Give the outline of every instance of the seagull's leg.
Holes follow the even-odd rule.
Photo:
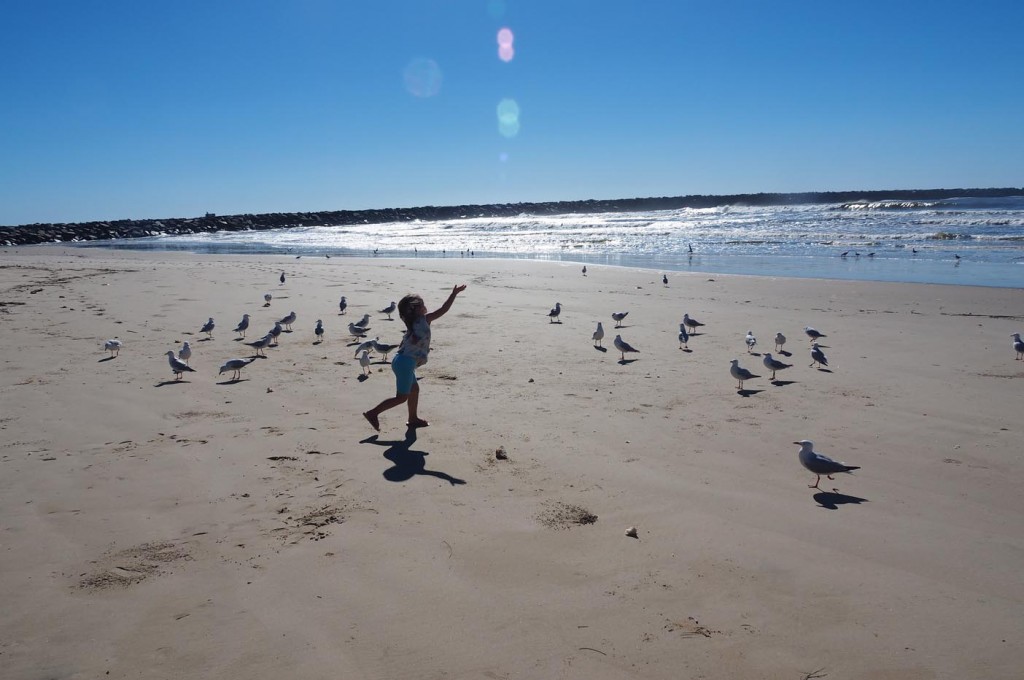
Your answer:
[[[808,485],[808,488],[816,488],[820,489],[820,475],[816,475],[816,481],[814,485]]]

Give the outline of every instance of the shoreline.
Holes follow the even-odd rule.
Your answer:
[[[819,668],[836,677],[1016,677],[1024,647],[1016,634],[1023,595],[1024,515],[1016,499],[1024,476],[1019,401],[1024,362],[1014,361],[1009,334],[1024,329],[1024,302],[1015,288],[680,273],[663,286],[659,271],[589,264],[586,278],[570,263],[472,258],[307,258],[79,249],[62,254],[45,245],[0,254],[0,339],[5,349],[0,398],[0,591],[9,612],[0,625],[0,659],[12,677],[166,677],[218,673],[227,677],[369,677],[763,678],[788,680]],[[372,335],[393,344],[402,327],[377,311],[410,290],[437,306],[456,282],[470,285],[434,329],[430,359],[421,372],[420,412],[431,424],[408,438],[400,410],[384,413],[378,437],[359,414],[395,390],[389,367],[378,359],[365,379],[344,326],[368,312]],[[243,312],[252,314],[251,341],[291,310],[298,314],[295,330],[233,382],[216,370],[229,357],[253,355],[231,332]],[[860,469],[813,489],[792,442],[802,439]],[[752,329],[760,356],[784,330],[790,355],[775,384],[743,342]],[[163,354],[190,340],[196,373],[175,382]],[[806,325],[826,333],[827,370],[810,369]],[[681,350],[676,327],[684,311],[708,325]],[[731,358],[760,376],[738,390],[728,371]],[[611,343],[617,333],[641,351],[623,363]],[[100,343],[115,335],[125,342],[117,358],[108,358]],[[605,324],[604,352],[590,336],[598,319]],[[212,315],[218,324],[211,341],[198,328]],[[556,300],[564,305],[559,324],[546,317]],[[326,341],[315,345],[315,319],[327,327]],[[338,296],[348,297],[349,314],[338,316]],[[609,313],[630,312],[617,331]]]

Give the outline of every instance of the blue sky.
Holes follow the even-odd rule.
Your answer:
[[[869,189],[1024,186],[1024,3],[1015,1],[764,2],[706,1],[454,0],[213,0],[160,3],[114,0],[97,3],[40,0],[3,3],[0,24],[0,224],[252,213],[711,194]],[[511,60],[500,59],[497,35],[505,27],[513,34]],[[519,115],[498,120],[501,101]]]

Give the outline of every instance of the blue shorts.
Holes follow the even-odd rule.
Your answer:
[[[393,358],[392,365],[392,369],[396,377],[396,391],[398,395],[406,395],[411,393],[413,386],[417,380],[415,375],[415,371],[417,362],[414,358],[398,353]]]

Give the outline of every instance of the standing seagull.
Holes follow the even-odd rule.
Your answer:
[[[245,336],[245,332],[249,325],[249,314],[243,314],[243,318],[238,325],[235,330],[235,332],[240,333],[242,338],[246,337]]]
[[[219,374],[229,371],[229,370],[233,372],[231,380],[240,380],[240,371],[255,360],[255,356],[247,359],[243,359],[237,358],[229,360],[220,367]]]
[[[178,353],[178,358],[184,361],[188,364],[192,353],[190,345],[188,341],[184,341],[183,344]]]
[[[401,345],[383,343],[379,342],[379,337],[373,341],[373,349],[382,355],[382,357],[386,362],[388,354],[398,348]]]
[[[371,362],[368,351],[364,350],[359,358],[359,362],[361,367],[362,374],[367,375],[370,371]]]
[[[357,322],[353,324],[365,330],[369,330],[370,314],[364,314],[362,318]]]
[[[176,357],[173,350],[166,351],[166,355],[170,366],[177,380],[181,380],[181,375],[185,372],[195,372],[195,369],[190,368],[187,364]]]
[[[827,358],[817,343],[813,343],[811,350],[812,363],[809,366],[813,368],[816,362],[819,366],[817,367],[827,366],[828,362]]]
[[[318,319],[316,323],[316,328],[315,326],[314,332],[318,342],[322,342],[324,333],[324,329],[322,324],[322,320]]]
[[[827,337],[826,335],[811,327],[807,326],[804,330],[806,335],[809,337],[812,343],[816,341],[821,338]]]
[[[279,337],[284,330],[279,322],[275,322],[274,327],[267,333],[272,339],[272,345],[277,345]]]
[[[582,275],[585,276],[587,275],[587,267],[584,265],[582,269]]]
[[[339,303],[339,314],[342,315],[346,313],[346,309],[348,305],[347,300],[345,296],[341,296]]]
[[[622,355],[622,361],[625,362],[625,353],[629,352],[634,353],[639,353],[639,351],[623,340],[622,340],[620,335],[616,335],[614,342],[614,346],[619,350]]]
[[[614,312],[610,315],[616,323],[615,328],[621,328],[621,323],[628,314],[630,312]]]
[[[745,337],[745,343],[748,348],[748,354],[752,352],[757,343],[756,337],[753,334],[749,329]]]
[[[556,302],[555,308],[551,309],[548,314],[549,318],[549,323],[553,323],[557,320],[560,315],[561,311],[561,302]]]
[[[391,301],[389,305],[386,308],[379,310],[379,313],[383,313],[387,315],[388,319],[391,320],[391,315],[395,310],[397,306],[395,302]]]
[[[291,326],[295,321],[297,317],[296,313],[292,310],[288,315],[281,319],[278,323],[282,324],[286,329],[287,331],[291,332],[292,330]]]
[[[684,313],[683,322],[681,323],[685,324],[691,333],[699,327],[703,327],[705,324],[689,317],[688,313]]]
[[[354,358],[358,357],[362,353],[373,349],[375,345],[375,339],[365,341],[359,344],[356,349],[354,354]]]
[[[668,284],[668,279],[666,274],[663,274],[662,282],[666,287]]]
[[[359,326],[354,323],[349,323],[348,327],[350,334],[354,337],[360,338],[366,336],[366,329]]]
[[[118,356],[120,348],[122,347],[122,342],[116,338],[114,339],[105,340],[104,347],[105,350],[111,352],[111,358]]]
[[[201,327],[201,332],[207,333],[208,339],[212,339],[212,333],[215,326],[214,320],[211,316],[206,323]]]
[[[271,345],[273,338],[269,333],[261,338],[253,342],[244,343],[254,348],[256,352],[255,356],[260,357],[258,356],[266,357],[265,353],[262,353],[265,348]]]
[[[776,351],[781,352],[783,347],[786,342],[786,337],[780,332],[778,332],[775,337],[775,341]]]
[[[760,376],[753,374],[748,370],[739,366],[738,364],[738,360],[735,359],[731,361],[730,373],[732,377],[738,380],[738,389],[743,390],[743,383],[747,380],[760,377]]]
[[[285,275],[286,274],[282,271],[279,278],[280,284],[282,285],[284,284],[286,279]]]
[[[680,323],[679,328],[679,333],[678,337],[680,345],[680,349],[688,346],[689,335],[687,332],[685,323]]]
[[[272,298],[272,294],[268,292],[263,295],[265,302],[264,307],[269,307],[271,303]]]
[[[791,367],[793,364],[787,364],[773,358],[771,353],[766,352],[763,359],[763,363],[766,368],[772,371],[772,375],[770,379],[772,382],[776,379],[775,375],[776,371],[785,369]]]
[[[592,336],[595,346],[602,347],[602,342],[604,335],[604,331],[603,326],[601,322],[597,322],[597,326]]]
[[[1012,333],[1013,343],[1013,348],[1016,353],[1015,359],[1019,360],[1020,359],[1024,358],[1024,341],[1021,340],[1020,333]]]
[[[820,476],[825,475],[829,480],[833,480],[832,474],[847,473],[860,468],[860,466],[851,466],[844,463],[835,461],[828,457],[814,451],[814,442],[804,439],[793,443],[801,447],[799,458],[802,465],[808,470],[816,475],[816,483],[807,488],[820,488]]]

